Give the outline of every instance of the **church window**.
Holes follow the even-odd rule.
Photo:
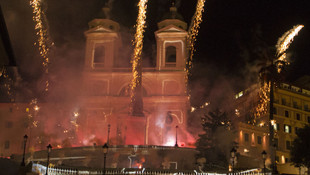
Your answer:
[[[168,46],[166,49],[166,58],[165,63],[166,61],[166,67],[176,67],[176,47],[172,46]]]
[[[100,44],[96,44],[94,52],[94,59],[93,64],[94,62],[94,67],[102,67],[104,66],[105,56],[105,49],[104,45]]]

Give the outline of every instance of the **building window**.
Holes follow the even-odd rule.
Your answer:
[[[293,107],[297,109],[298,109],[298,105],[296,101],[293,101]]]
[[[273,125],[274,129],[275,130],[279,131],[280,130],[280,126],[279,123],[276,123]]]
[[[308,116],[307,119],[308,123],[310,123],[310,116]]]
[[[291,149],[291,142],[290,141],[286,141],[286,149],[289,150]]]
[[[262,144],[262,137],[261,136],[257,136],[257,144],[261,144],[260,145]]]
[[[273,114],[277,114],[277,108],[274,107],[273,110]]]
[[[166,61],[166,67],[176,67],[176,47],[172,46],[168,46],[166,49],[166,58],[165,63]]]
[[[309,112],[309,109],[308,104],[305,104],[304,106],[304,110]]]
[[[287,99],[283,98],[280,100],[282,101],[282,105],[286,105],[286,100]]]
[[[289,111],[285,110],[285,117],[289,117]]]
[[[301,120],[301,117],[299,113],[296,113],[296,120]]]
[[[249,142],[249,134],[248,133],[244,133],[244,138],[245,142]]]
[[[5,141],[4,147],[5,149],[9,149],[10,147],[10,141],[6,140],[8,141]]]
[[[291,126],[287,125],[284,125],[284,132],[289,133],[291,133]]]
[[[105,48],[103,44],[96,44],[94,52],[94,66],[97,67],[102,67],[104,66],[105,56]]]
[[[279,156],[276,156],[275,158],[276,162],[279,162]]]
[[[289,161],[289,159],[287,158],[285,158],[285,163],[288,163]]]

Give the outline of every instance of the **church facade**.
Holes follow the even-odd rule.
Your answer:
[[[117,58],[123,50],[121,39],[119,32],[120,27],[118,23],[110,19],[106,18],[95,19],[89,22],[89,30],[85,32],[86,40],[86,48],[84,70],[83,75],[84,93],[81,97],[82,104],[81,107],[83,116],[80,117],[81,124],[79,136],[84,139],[91,138],[95,136],[103,140],[112,144],[141,145],[155,145],[174,146],[176,143],[179,146],[188,146],[194,141],[187,131],[187,114],[189,107],[189,100],[186,90],[186,77],[185,64],[187,56],[187,24],[183,21],[172,16],[177,13],[175,6],[170,8],[170,17],[158,23],[159,28],[155,33],[157,50],[156,63],[156,67],[142,67],[142,87],[143,115],[139,116],[132,115],[130,112],[130,86],[133,76],[130,68],[117,67],[115,63]],[[104,11],[109,9],[103,8]]]

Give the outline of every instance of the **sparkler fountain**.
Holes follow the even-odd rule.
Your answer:
[[[139,5],[138,3],[139,9],[139,10],[136,27],[136,31],[134,43],[134,51],[131,62],[132,64],[132,68],[133,78],[131,84],[131,101],[132,105],[131,110],[131,114],[134,116],[144,116],[143,111],[142,89],[142,59],[141,59],[143,44],[143,35],[145,27],[146,12],[147,6],[147,0],[140,0]]]
[[[49,57],[49,55],[50,49],[53,44],[50,40],[48,33],[47,21],[44,10],[42,10],[43,3],[42,0],[30,0],[30,5],[32,6],[33,10],[33,19],[36,23],[35,26],[35,30],[37,31],[36,35],[38,36],[38,41],[34,44],[37,45],[38,45],[39,52],[41,56],[43,59],[42,65],[43,65],[45,72],[44,72],[47,76],[48,74],[48,66],[50,62]],[[48,78],[45,82],[45,91],[48,91],[49,85],[49,83]]]

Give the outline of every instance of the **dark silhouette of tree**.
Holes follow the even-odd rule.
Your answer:
[[[303,166],[308,168],[308,175],[310,174],[310,148],[310,125],[308,125],[303,128],[297,130],[296,135],[297,133],[297,137],[293,142],[291,152],[291,160],[293,164],[297,167],[301,167]]]
[[[196,149],[200,152],[197,156],[198,159],[205,159],[204,163],[202,170],[226,170],[228,166],[229,161],[229,150],[233,147],[235,138],[231,122],[226,112],[222,112],[218,109],[214,110],[216,111],[210,112],[206,115],[202,116],[201,120],[204,133],[199,135],[199,138],[196,143]]]

